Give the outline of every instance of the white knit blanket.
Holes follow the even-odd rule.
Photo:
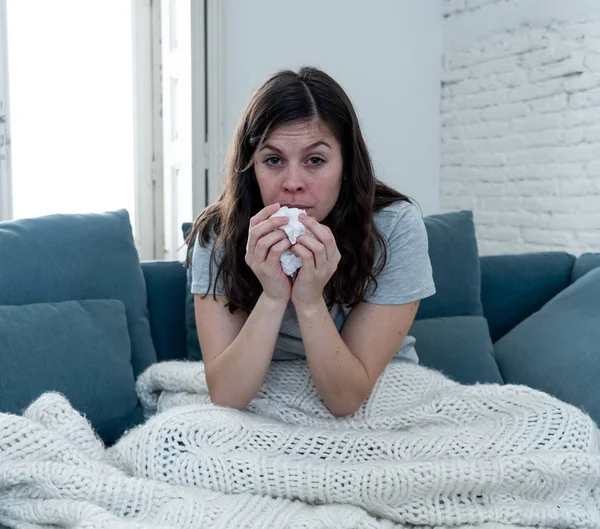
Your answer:
[[[58,393],[44,394],[20,416],[0,414],[0,524],[20,528],[249,528],[362,528],[367,529],[431,527],[496,528],[536,527],[553,528],[600,528],[600,432],[586,414],[545,394],[520,386],[460,385],[425,367],[393,362],[381,376],[371,396],[354,416],[340,419],[333,418],[316,395],[305,362],[274,362],[264,387],[245,412],[218,407],[209,402],[201,363],[171,362],[153,365],[138,380],[138,393],[151,417],[106,450],[86,421]]]

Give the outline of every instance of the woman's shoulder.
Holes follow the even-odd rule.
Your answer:
[[[207,233],[207,241],[203,240],[202,234],[198,234],[195,239],[191,259],[192,264],[191,269],[191,275],[192,279],[191,292],[194,294],[203,294],[212,288],[217,269],[214,267],[219,265],[222,259],[222,247],[213,252],[216,240],[216,235],[213,230]],[[224,294],[224,285],[220,277],[215,293],[220,294]]]
[[[211,251],[215,244],[217,236],[213,228],[205,228],[205,230],[196,234],[194,241],[194,250],[199,247],[203,248],[207,248]]]
[[[385,207],[374,213],[374,221],[381,234],[387,239],[395,228],[402,228],[402,231],[409,230],[414,227],[418,228],[423,225],[423,217],[421,209],[414,202],[406,200],[399,200]]]

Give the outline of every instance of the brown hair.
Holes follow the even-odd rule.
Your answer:
[[[323,222],[332,230],[341,254],[341,262],[325,288],[325,298],[328,304],[341,303],[353,306],[364,299],[367,289],[377,285],[376,276],[385,264],[387,257],[384,239],[374,223],[373,213],[397,201],[408,201],[407,197],[376,179],[369,154],[351,101],[338,83],[325,73],[313,67],[303,67],[297,72],[283,70],[270,77],[255,93],[246,107],[235,134],[228,163],[225,185],[219,200],[205,209],[198,215],[186,240],[187,246],[186,267],[191,266],[191,251],[197,236],[201,246],[206,246],[214,233],[216,238],[212,251],[209,270],[209,285],[222,281],[231,313],[238,308],[248,312],[254,307],[262,291],[262,286],[245,261],[245,252],[250,219],[264,207],[253,166],[255,152],[271,131],[280,125],[317,119],[329,126],[341,145],[343,164],[343,177],[339,197],[332,211]],[[381,249],[380,258],[375,264],[376,244]],[[217,268],[216,277],[212,282],[214,264]],[[218,262],[215,257],[217,250],[222,258]]]

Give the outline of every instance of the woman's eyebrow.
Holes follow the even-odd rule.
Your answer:
[[[281,154],[282,152],[281,150],[270,144],[266,143],[260,148],[259,152],[263,150],[271,150],[273,151]]]
[[[323,140],[320,140],[316,142],[307,146],[302,150],[305,151],[309,151],[314,149],[322,145],[330,149],[331,149],[331,147],[327,142]]]
[[[324,146],[330,149],[332,148],[327,142],[323,140],[318,141],[313,143],[303,148],[303,152],[309,151],[314,149],[320,146]],[[276,152],[280,154],[283,152],[273,145],[266,142],[259,150],[259,152],[265,150],[270,150]]]

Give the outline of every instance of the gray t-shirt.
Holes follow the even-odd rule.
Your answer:
[[[422,216],[418,208],[410,203],[404,201],[393,204],[375,213],[374,220],[386,243],[387,257],[386,263],[377,277],[378,286],[376,290],[368,294],[365,300],[370,303],[387,305],[404,304],[425,298],[434,294],[435,290],[428,250],[428,239]],[[273,356],[273,360],[292,360],[306,357],[297,318],[292,302],[286,308]],[[196,240],[193,252],[192,263],[192,278],[191,293],[196,294],[205,294],[209,286],[209,277],[208,266],[214,240],[205,247],[201,247]],[[418,359],[414,346],[415,342],[413,337],[407,335],[395,358],[416,363]],[[331,308],[330,313],[338,331],[341,331],[352,309],[348,306],[336,304]],[[217,284],[216,294],[224,295],[223,284]],[[216,268],[213,262],[213,281],[216,274]],[[209,291],[212,295],[212,284]],[[375,263],[379,256],[375,255]]]

